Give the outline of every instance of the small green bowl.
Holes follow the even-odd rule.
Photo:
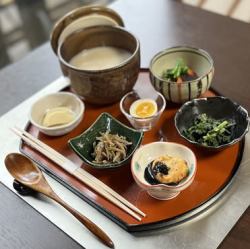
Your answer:
[[[135,130],[123,124],[107,113],[102,113],[90,127],[80,135],[74,138],[73,138],[68,141],[69,145],[75,152],[85,163],[94,168],[101,169],[114,168],[122,166],[128,163],[131,157],[135,151],[141,143],[143,136],[143,132]],[[125,137],[129,141],[133,143],[128,149],[126,158],[120,162],[103,164],[94,163],[91,154],[93,151],[93,144],[98,136],[100,136],[100,132],[105,132],[108,131],[112,134],[117,134]]]

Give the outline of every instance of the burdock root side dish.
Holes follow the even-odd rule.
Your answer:
[[[93,158],[94,158],[93,162],[101,164],[105,164],[110,162],[114,163],[116,162],[120,162],[126,158],[128,148],[132,143],[128,141],[127,140],[124,136],[121,136],[117,134],[111,134],[107,131],[108,132],[102,133],[100,131],[100,136],[96,137],[96,141],[93,144],[94,151],[92,154]]]
[[[165,70],[162,74],[162,78],[170,81],[178,83],[182,83],[186,81],[190,81],[194,80],[198,78],[197,74],[191,68],[186,65],[185,64],[182,59],[178,59],[174,68]]]
[[[151,184],[161,184],[176,185],[181,181],[188,176],[189,170],[187,164],[187,162],[181,158],[174,157],[170,156],[161,156],[149,163],[145,170],[145,174],[144,175],[146,180]]]

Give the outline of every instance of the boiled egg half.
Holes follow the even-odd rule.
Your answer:
[[[131,115],[138,118],[147,118],[152,116],[156,114],[158,109],[157,106],[156,102],[152,99],[139,99],[132,103],[132,104],[130,107],[130,115]]]

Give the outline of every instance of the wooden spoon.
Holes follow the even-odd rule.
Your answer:
[[[28,158],[21,154],[17,153],[11,153],[6,156],[5,160],[5,164],[7,169],[12,176],[21,183],[29,188],[41,193],[48,197],[52,199],[61,205],[66,209],[75,217],[87,228],[95,235],[106,245],[111,248],[114,248],[114,245],[111,239],[107,236],[105,232],[103,231],[95,224],[87,218],[71,207],[60,198],[52,189],[44,177],[42,173],[38,167]]]

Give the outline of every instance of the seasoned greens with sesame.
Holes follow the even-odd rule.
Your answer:
[[[220,146],[220,145],[229,143],[232,139],[233,131],[235,127],[235,123],[230,120],[227,120],[223,119],[217,120],[208,116],[205,114],[199,114],[194,120],[191,126],[183,131],[183,135],[189,139],[205,146],[211,146],[215,147]]]

